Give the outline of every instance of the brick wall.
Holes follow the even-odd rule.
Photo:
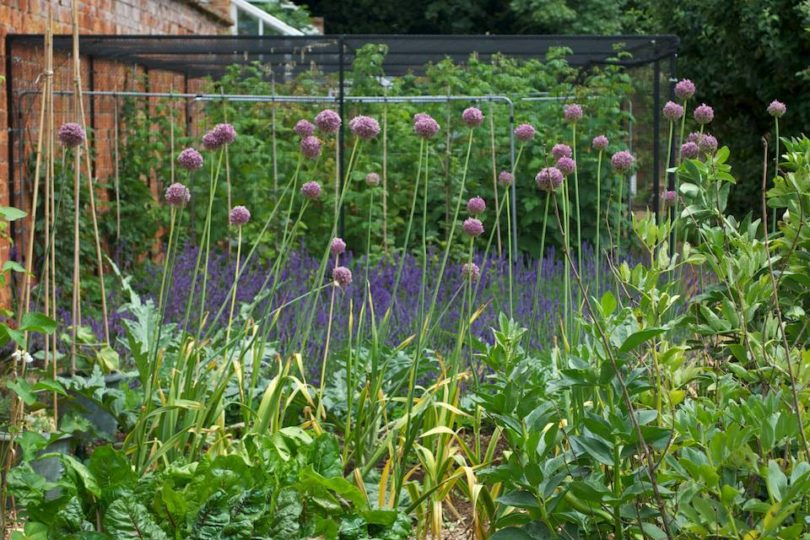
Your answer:
[[[6,35],[10,33],[42,34],[45,29],[49,2],[52,9],[55,34],[71,34],[72,0],[1,0],[0,5],[0,73],[6,74],[7,59],[11,61],[14,78],[13,112],[19,103],[26,112],[27,125],[14,127],[22,130],[23,148],[15,145],[13,163],[9,160],[8,138],[9,117],[5,82],[0,87],[0,149],[0,205],[6,206],[12,203],[26,209],[31,186],[19,181],[20,154],[29,154],[35,149],[39,101],[34,95],[20,100],[20,92],[37,89],[37,79],[43,70],[43,47],[22,48],[18,44],[10,54],[6,49]],[[202,35],[227,33],[230,27],[229,0],[79,0],[79,24],[81,34],[167,34],[171,35],[194,34]],[[146,72],[140,67],[96,59],[92,63],[85,58],[82,62],[82,77],[84,89],[88,89],[91,73],[97,90],[143,90],[146,85],[150,91],[197,91],[199,83],[185,81],[181,75],[156,71]],[[93,105],[96,112],[93,121],[95,151],[98,157],[96,173],[99,178],[106,178],[112,171],[112,151],[110,145],[115,121],[109,99],[95,97]],[[73,90],[70,55],[56,53],[54,60],[54,90]],[[55,124],[76,120],[71,98],[56,98]],[[9,257],[11,252],[8,244],[3,241],[0,245],[0,267]],[[8,291],[0,291],[0,305],[8,305]],[[14,170],[14,187],[8,185],[12,166]],[[90,109],[90,102],[87,98],[84,105],[86,115]],[[183,115],[183,107],[178,107],[178,114]],[[17,244],[23,239],[18,233]]]

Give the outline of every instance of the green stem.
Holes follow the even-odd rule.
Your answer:
[[[600,245],[601,237],[601,181],[602,165],[603,151],[599,150],[598,156],[597,175],[597,199],[596,222],[595,254],[596,266],[596,274],[595,278],[597,291],[600,291],[601,255]]]
[[[226,332],[226,343],[229,342],[236,300],[237,291],[240,274],[240,265],[242,236],[242,227],[238,225],[237,238],[237,253],[235,267],[234,280],[232,290],[230,308]]]
[[[582,249],[581,222],[581,211],[578,185],[578,166],[574,167],[574,191],[576,211],[577,241],[577,262],[578,266],[577,270],[581,273],[583,268]],[[577,158],[577,143],[576,130],[577,124],[575,121],[572,125],[572,155],[575,165]],[[582,302],[582,292],[577,288],[578,307]]]
[[[549,209],[552,192],[546,192],[546,198],[541,236],[540,255],[537,267],[535,288],[534,292],[533,315],[537,314],[541,282],[543,263],[545,255],[545,244]]]

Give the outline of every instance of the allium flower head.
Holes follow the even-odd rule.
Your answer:
[[[353,134],[361,139],[368,140],[372,139],[378,135],[380,131],[380,126],[377,120],[368,116],[364,116],[357,116],[351,119],[349,126]]]
[[[85,130],[77,123],[70,122],[62,125],[58,131],[58,139],[63,146],[71,148],[76,147],[83,143],[86,138]]]
[[[696,121],[700,124],[708,124],[713,120],[714,116],[714,112],[712,108],[704,103],[695,108],[693,115]]]
[[[346,244],[344,240],[336,236],[332,241],[330,245],[330,252],[336,256],[344,253],[346,249]]]
[[[686,138],[686,142],[692,142],[697,143],[703,135],[699,132],[691,132]]]
[[[338,113],[330,109],[324,109],[315,118],[315,123],[320,131],[324,133],[334,133],[339,129],[342,122]]]
[[[232,226],[240,227],[245,224],[250,220],[251,215],[249,211],[246,207],[242,206],[236,206],[231,209],[229,216],[229,221]]]
[[[676,191],[672,190],[667,190],[662,193],[661,196],[664,203],[668,205],[674,203],[677,199],[677,195]]]
[[[477,215],[483,213],[486,209],[486,203],[481,197],[477,196],[476,197],[470,198],[467,203],[467,208],[468,212],[472,215]]]
[[[786,112],[786,105],[778,100],[774,100],[768,105],[767,110],[768,114],[776,118],[782,117]]]
[[[609,146],[609,141],[607,137],[603,135],[599,135],[594,138],[592,142],[592,146],[595,150],[600,151],[604,151]]]
[[[479,236],[484,233],[484,228],[482,223],[479,219],[475,218],[467,218],[463,223],[463,229],[469,236],[475,237]]]
[[[613,154],[611,158],[611,163],[613,167],[617,172],[624,173],[629,172],[635,164],[635,158],[629,151],[620,151]]]
[[[564,180],[564,176],[562,172],[555,167],[548,167],[542,169],[536,176],[535,180],[538,187],[539,188],[544,191],[551,192],[556,191],[562,184]]]
[[[374,172],[370,172],[366,175],[365,180],[366,184],[371,187],[377,187],[380,183],[380,177],[378,173]]]
[[[564,106],[564,117],[566,121],[574,123],[580,120],[583,116],[583,111],[581,106],[577,104],[570,104]]]
[[[571,147],[566,144],[561,143],[554,145],[551,152],[554,159],[558,160],[564,157],[572,157],[573,153]]]
[[[300,137],[305,137],[313,135],[315,129],[315,125],[305,119],[301,119],[295,124],[294,129],[295,133]]]
[[[699,148],[696,142],[690,141],[686,141],[681,147],[681,155],[685,158],[690,159],[694,159],[698,157],[699,153]]]
[[[674,91],[676,97],[681,100],[687,100],[691,98],[696,92],[696,88],[694,84],[691,80],[687,79],[682,79],[676,83]]]
[[[188,170],[197,170],[203,168],[203,157],[195,148],[185,148],[179,155],[177,159],[179,165]]]
[[[301,192],[304,197],[310,200],[316,200],[320,197],[322,189],[319,183],[315,181],[305,182],[301,188]]]
[[[417,113],[414,118],[413,130],[420,138],[429,139],[433,137],[438,133],[440,126],[431,116],[425,113]]]
[[[185,205],[190,201],[191,195],[187,187],[181,183],[174,183],[165,189],[165,200],[170,206],[179,207]]]
[[[484,115],[481,110],[475,107],[469,107],[463,111],[462,116],[462,120],[468,127],[472,128],[480,126],[484,120]]]
[[[336,266],[332,272],[332,276],[334,283],[335,283],[342,288],[345,288],[352,283],[352,274],[351,270],[343,266]]]
[[[235,139],[237,134],[233,126],[227,123],[221,123],[216,125],[204,135],[202,140],[204,148],[208,150],[214,150],[226,145],[231,144]]]
[[[679,119],[683,116],[684,112],[683,106],[671,101],[668,101],[663,108],[663,116],[669,120],[674,121]]]
[[[305,137],[301,139],[300,144],[300,149],[303,155],[309,159],[313,159],[319,156],[321,152],[321,141],[315,136],[310,135]]]
[[[502,186],[509,186],[513,184],[514,180],[514,176],[511,172],[504,170],[499,173],[498,178],[498,183]]]
[[[536,133],[535,128],[531,124],[525,123],[516,127],[514,131],[514,135],[519,141],[526,142],[533,139]]]
[[[704,153],[710,155],[715,153],[718,147],[718,142],[716,138],[710,134],[703,134],[703,136],[698,140],[697,144],[700,151]]]
[[[555,166],[564,176],[568,176],[574,173],[576,169],[576,161],[569,157],[561,157],[557,162]]]
[[[477,281],[480,277],[480,268],[474,263],[465,263],[462,267],[461,272],[463,277],[472,281]]]

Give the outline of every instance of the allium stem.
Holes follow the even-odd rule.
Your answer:
[[[669,133],[667,147],[667,156],[665,164],[665,179],[667,180],[666,184],[667,184],[665,191],[668,190],[669,185],[668,184],[669,174],[668,170],[670,167],[673,134],[674,132],[674,122],[670,121]],[[660,210],[660,201],[661,193],[656,194],[659,198],[659,223],[663,223],[664,219],[663,214]],[[667,215],[669,212],[667,209]]]
[[[333,319],[335,298],[337,285],[333,285],[331,293],[329,311],[327,325],[327,330],[321,367],[321,372],[319,384],[318,401],[318,406],[316,418],[326,418],[323,402],[326,382],[326,372],[331,338],[331,334]],[[350,388],[347,388],[348,393],[354,390]]]
[[[780,142],[779,127],[779,116],[774,116],[775,125],[774,158],[774,179],[779,175],[779,146]],[[776,230],[777,226],[776,219],[776,210],[773,208],[771,212],[772,216],[772,224],[771,226],[772,230]]]
[[[578,271],[582,272],[583,265],[582,250],[581,221],[581,213],[578,183],[578,166],[573,170],[574,182],[574,191],[576,211],[577,243],[577,257]],[[576,133],[577,122],[572,122],[572,157],[575,163],[577,159],[577,137]],[[582,301],[581,290],[577,289],[578,307]]]
[[[534,293],[533,310],[533,314],[537,314],[540,291],[540,287],[542,279],[542,271],[545,258],[545,244],[550,201],[553,193],[549,190],[546,194],[546,198],[541,236],[540,254],[537,266],[536,277],[536,281]]]
[[[419,303],[419,314],[417,324],[424,318],[425,298],[425,290],[427,279],[427,214],[429,167],[429,145],[424,144],[424,165],[423,169],[424,181],[423,204],[422,213],[422,248],[421,252],[422,258],[422,279],[420,280]],[[418,325],[415,331],[419,331]]]
[[[77,333],[80,322],[79,308],[80,302],[80,237],[79,233],[80,227],[79,223],[80,215],[80,186],[81,164],[79,146],[74,150],[75,158],[74,183],[74,247],[73,270],[72,313],[71,344],[71,363],[70,372],[73,376],[76,371],[77,347]]]
[[[595,270],[596,274],[595,277],[597,293],[599,295],[601,290],[600,288],[601,252],[600,248],[601,234],[601,182],[602,164],[603,150],[600,149],[598,154],[597,173],[597,196],[596,225],[595,252],[596,266]]]
[[[507,210],[506,214],[507,218],[507,228],[508,232],[507,237],[508,271],[508,291],[509,297],[508,301],[509,305],[509,311],[510,319],[514,318],[514,312],[513,305],[514,301],[513,286],[513,266],[515,261],[513,257],[512,226],[512,218],[510,208],[510,189],[505,189],[505,203]]]
[[[239,225],[237,233],[237,252],[233,284],[231,292],[231,298],[230,309],[227,326],[225,343],[230,342],[230,336],[237,293],[238,284],[240,277],[240,263],[241,255],[242,233],[242,227]]]

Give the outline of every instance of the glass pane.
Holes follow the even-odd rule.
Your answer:
[[[237,31],[238,35],[259,35],[259,21],[243,11],[237,9]]]

